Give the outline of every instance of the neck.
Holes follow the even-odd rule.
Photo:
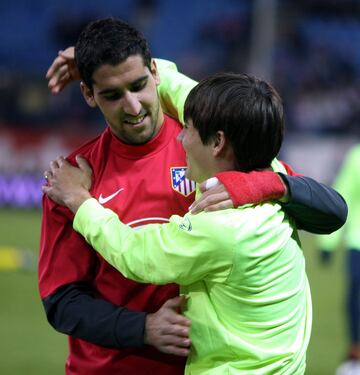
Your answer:
[[[157,122],[156,126],[156,130],[154,136],[155,137],[159,132],[163,124],[165,119],[164,116],[164,112],[163,112],[161,107],[159,107],[158,114]]]
[[[218,159],[220,160],[214,160],[214,162],[211,166],[210,164],[209,167],[202,177],[202,178],[195,182],[201,183],[208,179],[215,176],[218,173],[228,171],[235,171],[236,169],[235,165],[232,161],[223,159]]]

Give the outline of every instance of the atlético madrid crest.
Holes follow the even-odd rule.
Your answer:
[[[195,191],[195,182],[190,180],[185,177],[185,174],[187,167],[172,167],[171,169],[170,167],[171,176],[171,180],[172,188],[176,191],[184,196],[188,196],[193,192]]]

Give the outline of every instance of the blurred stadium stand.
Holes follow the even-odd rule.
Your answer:
[[[42,181],[42,173],[49,161],[60,154],[66,154],[76,145],[88,139],[105,126],[101,116],[86,106],[76,84],[55,98],[48,93],[45,72],[58,50],[74,43],[80,30],[89,20],[109,16],[121,17],[138,27],[148,38],[153,55],[176,61],[180,70],[197,79],[220,70],[255,73],[269,79],[284,98],[287,118],[286,140],[281,156],[299,171],[313,176],[327,183],[331,182],[346,150],[360,138],[360,1],[304,0],[300,1],[278,0],[141,0],[73,1],[49,2],[45,0],[8,0],[0,2],[0,206],[39,206],[41,194],[36,192]]]

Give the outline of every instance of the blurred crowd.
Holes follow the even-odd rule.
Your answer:
[[[252,68],[248,58],[253,44],[255,0],[229,0],[209,2],[205,0],[179,2],[175,0],[108,1],[104,3],[90,1],[85,3],[64,1],[53,4],[40,0],[36,0],[30,5],[20,0],[15,2],[2,3],[2,35],[6,36],[2,41],[0,69],[0,128],[6,126],[26,128],[73,127],[95,130],[103,126],[101,119],[90,112],[80,97],[77,84],[56,98],[50,96],[46,88],[45,72],[58,50],[74,43],[79,31],[87,20],[109,15],[122,17],[142,30],[150,42],[153,55],[174,60],[183,72],[197,79],[220,70],[251,72]],[[329,0],[299,1],[278,0],[271,2],[275,8],[275,37],[272,49],[272,67],[270,79],[284,97],[287,110],[287,126],[289,130],[321,134],[333,133],[340,134],[355,132],[359,129],[360,63],[360,2],[352,0],[334,1]],[[268,14],[262,14],[264,23]]]

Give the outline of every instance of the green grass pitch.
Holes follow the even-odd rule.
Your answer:
[[[13,271],[0,271],[0,296],[1,300],[0,317],[0,351],[1,355],[0,368],[0,374],[5,375],[23,374],[30,375],[50,375],[64,374],[64,366],[67,350],[67,342],[65,336],[54,331],[52,327],[47,323],[40,300],[37,287],[37,277],[35,272]],[[344,252],[340,251],[336,254],[333,264],[326,268],[320,266],[317,257],[314,236],[302,233],[302,239],[307,265],[308,274],[312,292],[314,311],[312,336],[308,353],[307,375],[333,375],[335,369],[345,356],[346,340],[344,321]],[[22,210],[0,209],[0,246],[12,246],[32,249],[37,256],[38,250],[41,212],[35,210]]]

